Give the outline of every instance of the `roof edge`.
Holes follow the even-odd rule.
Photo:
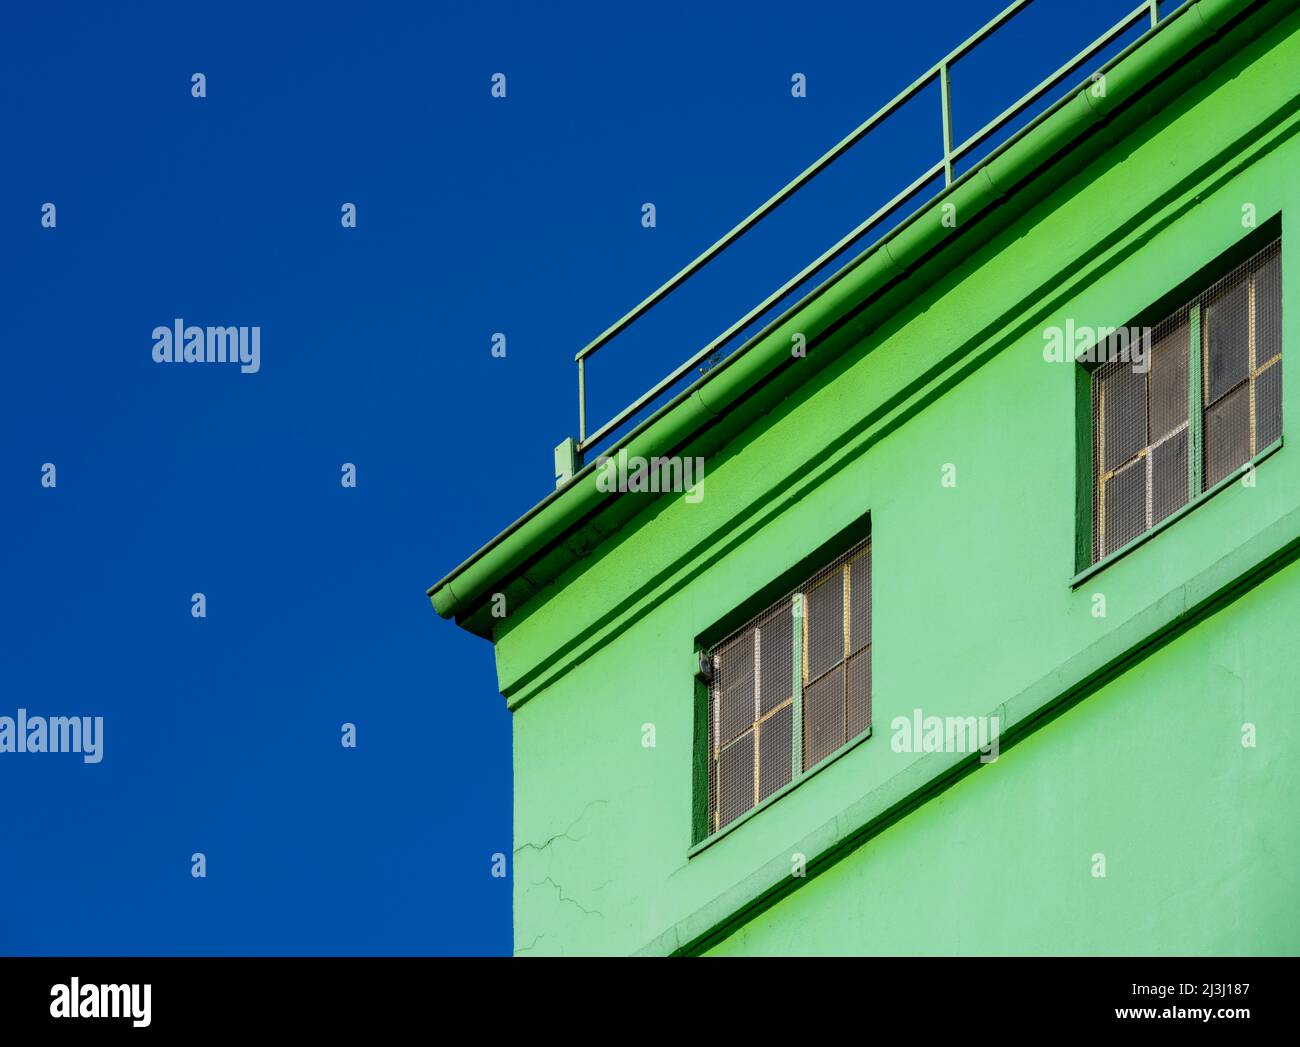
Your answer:
[[[861,255],[774,320],[737,351],[626,434],[606,454],[648,458],[669,453],[740,403],[762,382],[793,359],[788,352],[792,333],[804,334],[810,351],[842,315],[912,271],[945,241],[963,235],[976,219],[1004,200],[1078,140],[1137,97],[1181,59],[1237,18],[1269,0],[1197,0],[1175,11],[1101,68],[1107,75],[1105,96],[1095,97],[1088,84],[1068,94]],[[442,618],[464,618],[483,602],[497,582],[521,572],[536,556],[620,494],[599,489],[596,477],[600,456],[425,591]],[[949,204],[964,216],[960,228],[943,222]],[[1280,13],[1295,6],[1294,0],[1277,4]]]

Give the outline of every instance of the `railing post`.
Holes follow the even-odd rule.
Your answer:
[[[942,62],[939,69],[940,81],[942,117],[945,180],[945,186],[952,183],[952,163],[951,158],[952,150],[951,107],[949,69],[947,62]]]
[[[1159,0],[1149,0],[1149,5],[1151,24],[1153,28],[1157,26],[1159,22]]]
[[[586,443],[586,415],[585,392],[585,358],[579,358],[577,362],[578,370],[579,431],[579,446]]]

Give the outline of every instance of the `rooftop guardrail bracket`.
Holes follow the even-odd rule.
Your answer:
[[[572,479],[580,467],[577,444],[573,438],[569,437],[555,447],[554,458],[556,489],[562,487]]]

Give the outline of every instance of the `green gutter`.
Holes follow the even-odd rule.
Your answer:
[[[752,340],[630,432],[614,449],[639,458],[667,455],[736,406],[780,368],[792,365],[791,336],[801,332],[810,348],[843,317],[917,267],[949,239],[967,228],[1088,132],[1097,127],[1235,17],[1260,5],[1261,0],[1199,0],[1176,11],[1105,66],[1105,96],[1094,97],[1091,84],[1063,99],[874,246],[770,324]],[[443,618],[467,616],[492,593],[493,588],[528,565],[536,556],[620,494],[597,489],[594,461],[428,590],[435,609]],[[956,206],[957,228],[942,223],[948,204]],[[1295,4],[1278,2],[1279,13]]]

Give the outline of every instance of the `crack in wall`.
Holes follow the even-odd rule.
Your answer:
[[[560,885],[549,876],[546,876],[543,880],[532,883],[532,886],[538,887],[548,883],[555,887],[560,901],[571,903],[586,915],[596,915],[604,920],[604,914],[597,910],[586,908],[574,898],[565,895]]]
[[[545,937],[545,932],[539,934],[527,945],[516,950],[516,956],[532,949]]]
[[[532,849],[541,852],[546,850],[551,844],[560,839],[568,839],[572,842],[580,842],[580,839],[570,835],[571,830],[580,824],[593,806],[607,804],[605,800],[595,800],[588,804],[582,811],[578,817],[561,832],[548,838],[542,844],[537,844],[527,841],[515,847],[513,851],[516,855],[525,850]]]
[[[543,869],[548,875],[539,880],[528,880],[528,889],[537,888],[548,884],[555,889],[559,903],[569,903],[584,915],[605,919],[604,913],[584,905],[576,898],[566,894],[563,888],[549,873],[555,851],[550,846],[563,838],[578,844],[586,838],[572,835],[596,806],[607,805],[608,801],[598,799],[587,804],[580,813],[566,828],[538,843],[527,841],[514,848],[516,860],[526,851],[532,850],[545,857]],[[546,932],[541,932],[526,945],[516,949],[516,956],[530,952],[546,937]],[[594,888],[591,893],[596,893],[612,885],[615,880],[611,879]]]

